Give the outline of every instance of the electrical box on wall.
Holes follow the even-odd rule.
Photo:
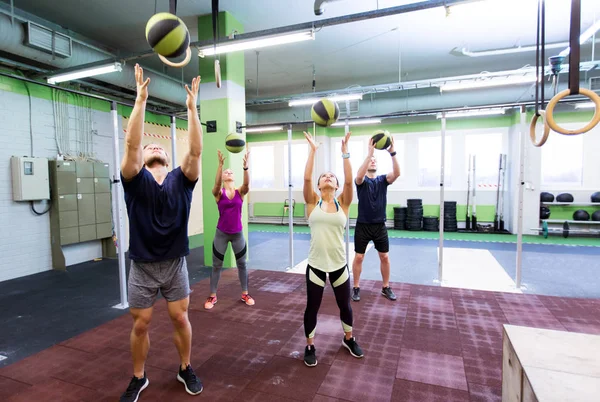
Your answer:
[[[46,200],[50,199],[49,182],[48,159],[22,156],[13,156],[11,159],[12,183],[13,189],[13,201],[25,201]]]

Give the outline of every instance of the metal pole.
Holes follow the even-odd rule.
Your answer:
[[[290,123],[288,126],[288,192],[289,229],[289,268],[290,270],[294,268],[294,261],[293,238],[293,210],[294,208],[292,200],[292,137],[292,126]]]
[[[526,128],[526,111],[525,106],[521,106],[520,117],[520,135],[519,139],[520,143],[520,149],[519,154],[520,158],[519,167],[519,174],[518,211],[517,234],[517,246],[516,269],[515,285],[518,290],[521,286],[522,254],[523,210],[523,199],[525,182],[524,179],[525,148]]]
[[[171,116],[171,154],[172,152],[171,159],[172,169],[175,169],[178,165],[177,166],[176,151],[176,118],[175,116]]]
[[[446,117],[445,112],[442,112],[441,123],[441,164],[440,187],[440,208],[439,231],[439,246],[438,269],[438,280],[441,285],[443,279],[443,256],[444,234],[444,178],[445,156],[445,145],[446,123]]]
[[[350,261],[349,256],[349,236],[350,238],[349,233],[350,222],[349,213],[347,217],[346,228],[346,261],[348,265]],[[349,123],[348,118],[346,118],[345,123],[345,134],[349,132]],[[349,115],[349,101],[346,101],[347,115]]]
[[[112,307],[120,309],[124,309],[128,308],[126,273],[123,232],[124,234],[123,221],[123,215],[121,207],[122,191],[122,185],[120,179],[120,169],[119,136],[117,104],[114,100],[111,104],[111,115],[113,122],[113,159],[114,167],[112,200],[113,204],[113,220],[115,223],[116,236],[117,240],[116,243],[118,255],[120,291],[120,297],[121,303]]]

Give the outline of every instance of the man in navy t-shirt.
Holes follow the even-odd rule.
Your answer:
[[[358,170],[355,181],[357,187],[358,203],[358,215],[355,228],[354,240],[355,248],[355,256],[353,262],[353,280],[354,284],[352,296],[352,301],[360,301],[360,275],[362,271],[362,265],[368,243],[372,241],[379,254],[383,284],[382,295],[390,300],[395,301],[396,297],[389,284],[390,275],[389,242],[386,223],[387,187],[395,181],[400,175],[400,168],[397,160],[392,136],[392,143],[387,150],[392,157],[393,171],[383,175],[377,175],[377,161],[374,155],[374,142],[370,142],[368,156]]]
[[[186,259],[189,253],[188,232],[188,223],[193,192],[199,176],[202,145],[202,132],[197,109],[197,99],[200,77],[193,78],[191,90],[186,84],[188,113],[189,149],[183,159],[182,165],[169,172],[169,155],[160,145],[150,143],[142,147],[145,107],[148,95],[149,78],[144,81],[142,68],[136,64],[135,73],[137,96],[127,127],[124,156],[121,165],[121,178],[124,190],[129,222],[130,237],[129,254],[131,264],[128,281],[128,300],[133,321],[133,327],[130,337],[131,351],[133,362],[133,377],[121,397],[120,402],[133,402],[138,400],[140,393],[150,384],[145,372],[145,363],[149,347],[149,326],[152,316],[153,306],[159,290],[166,300],[168,311],[175,330],[174,340],[180,359],[177,380],[184,384],[186,392],[193,395],[199,394],[203,388],[201,381],[195,374],[190,362],[192,329],[188,318],[189,295],[190,291]]]

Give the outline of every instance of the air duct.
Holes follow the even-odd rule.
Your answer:
[[[0,50],[15,55],[39,62],[59,69],[70,68],[103,60],[113,57],[117,60],[116,56],[86,46],[76,41],[72,41],[72,47],[71,56],[66,58],[53,56],[45,52],[25,45],[27,24],[21,22],[22,18],[14,16],[20,20],[11,25],[11,18],[4,14],[0,14]],[[186,93],[181,83],[167,76],[145,69],[145,76],[151,78],[150,89],[151,96],[179,105],[185,105]],[[136,91],[135,80],[134,63],[123,65],[122,72],[95,76],[94,79],[120,87]]]

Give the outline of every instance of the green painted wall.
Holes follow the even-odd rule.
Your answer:
[[[549,219],[551,220],[556,219],[573,220],[573,213],[578,210],[584,210],[588,212],[590,216],[590,220],[593,213],[596,211],[600,210],[600,206],[586,206],[588,207],[580,206],[570,206],[554,205],[554,206],[545,204],[550,208],[551,213]]]

